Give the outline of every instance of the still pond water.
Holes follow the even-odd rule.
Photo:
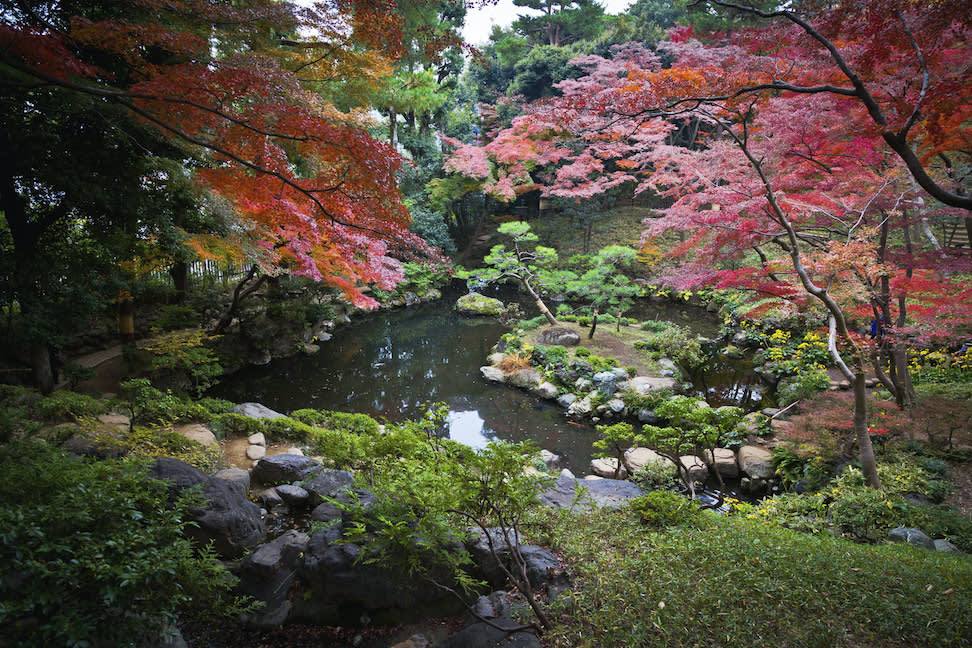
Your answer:
[[[449,407],[448,433],[451,438],[477,448],[491,440],[530,441],[563,457],[567,466],[578,474],[587,472],[596,433],[591,426],[568,421],[560,407],[517,389],[484,381],[479,370],[494,345],[507,330],[492,318],[467,318],[454,313],[451,307],[462,291],[449,290],[440,302],[368,315],[337,331],[316,355],[273,360],[269,365],[246,368],[224,379],[213,394],[238,402],[256,401],[283,413],[306,407],[365,413],[392,422],[421,417],[428,404],[442,401]],[[716,318],[698,309],[644,303],[634,315],[640,319],[665,319],[685,325],[704,335],[713,335],[718,326]],[[723,377],[714,389],[725,389]],[[529,316],[531,310],[525,303],[522,310]]]

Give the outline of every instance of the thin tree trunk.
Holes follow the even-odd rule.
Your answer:
[[[34,340],[30,346],[30,351],[31,367],[33,372],[34,384],[43,394],[48,394],[52,392],[54,387],[54,379],[51,364],[49,348],[45,341],[41,340]]]
[[[245,276],[236,286],[231,304],[221,317],[219,321],[212,331],[213,334],[222,334],[232,321],[241,302],[248,296],[258,290],[263,283],[267,280],[268,276],[263,273],[251,286],[246,285],[253,280],[259,268],[255,263]]]
[[[184,302],[189,292],[189,279],[188,266],[185,261],[180,260],[174,262],[170,267],[168,271],[176,291],[176,298],[179,303]]]
[[[555,326],[559,325],[559,323],[551,312],[547,307],[539,295],[530,284],[528,279],[524,278],[519,278],[522,285],[534,301],[541,313],[547,320],[550,325]]]

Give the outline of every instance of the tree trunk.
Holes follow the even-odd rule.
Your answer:
[[[30,344],[30,351],[31,367],[33,372],[34,384],[43,394],[48,394],[52,392],[54,387],[54,378],[51,364],[50,353],[48,346],[44,341],[36,340]]]
[[[260,288],[261,285],[267,280],[268,276],[264,274],[259,277],[256,282],[249,286],[246,285],[253,280],[258,270],[258,266],[254,264],[245,276],[236,286],[231,304],[221,317],[219,321],[212,331],[213,334],[222,334],[232,321],[241,302],[248,296]]]
[[[593,339],[596,329],[598,321],[598,317],[599,313],[597,308],[595,307],[592,318],[592,325],[590,330],[588,334],[588,339]]]
[[[168,272],[173,281],[173,285],[176,291],[176,298],[179,303],[184,302],[189,292],[189,281],[188,264],[184,261],[180,260],[173,263],[170,267]]]
[[[854,413],[853,418],[855,434],[858,442],[862,471],[869,486],[880,489],[880,482],[876,468],[876,463],[867,423],[866,394],[865,377],[863,371],[858,370],[853,380],[854,400]]]
[[[389,127],[389,141],[392,148],[397,150],[398,145],[397,126],[397,114],[395,110],[391,108],[388,109]]]
[[[541,313],[547,320],[550,325],[555,326],[559,325],[559,323],[547,307],[539,295],[530,284],[528,279],[524,278],[520,278],[521,284],[528,293],[534,300]]]
[[[120,299],[117,306],[117,324],[119,337],[124,342],[130,342],[134,340],[135,334],[134,316],[135,312],[134,302],[131,297]]]

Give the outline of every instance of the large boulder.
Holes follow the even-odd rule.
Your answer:
[[[219,444],[214,433],[207,425],[198,424],[187,424],[174,427],[173,431],[188,439],[209,447],[218,447]]]
[[[229,410],[229,413],[238,414],[252,418],[262,418],[271,419],[284,418],[285,415],[275,411],[259,403],[247,402],[235,406]]]
[[[321,468],[310,478],[300,484],[309,494],[309,504],[313,507],[322,503],[327,498],[334,498],[352,488],[353,478],[350,472],[343,470]]]
[[[297,575],[297,569],[301,563],[310,539],[307,534],[294,530],[290,530],[269,543],[261,545],[244,559],[237,574],[240,580],[236,588],[242,593],[251,597],[265,605],[244,617],[246,622],[256,625],[281,625],[286,619],[292,606],[288,597],[289,591]]]
[[[764,480],[772,477],[774,473],[774,469],[772,463],[772,455],[770,451],[761,447],[749,445],[745,445],[740,448],[737,456],[740,471],[750,477]]]
[[[501,369],[495,366],[483,366],[479,368],[481,373],[486,380],[493,382],[503,382],[505,379],[505,374]]]
[[[571,509],[580,508],[584,509],[595,508],[617,508],[627,501],[644,495],[643,489],[629,481],[604,478],[578,481],[568,469],[561,472],[557,482],[541,494],[540,501],[546,506]],[[582,492],[578,493],[578,486],[582,486]]]
[[[552,383],[546,381],[539,384],[533,391],[540,397],[548,400],[556,398],[558,394],[558,388]]]
[[[651,464],[654,469],[674,472],[675,466],[671,460],[650,449],[641,447],[634,447],[627,450],[624,455],[624,463],[630,473],[633,474]]]
[[[541,383],[543,378],[538,370],[525,368],[514,372],[507,377],[507,381],[514,386],[525,389],[532,389],[536,387]]]
[[[594,374],[592,381],[597,388],[605,394],[612,395],[617,391],[617,385],[618,377],[613,371],[605,371]]]
[[[688,471],[689,479],[695,482],[704,482],[708,477],[708,468],[704,462],[698,457],[694,455],[684,455],[679,457],[682,467]]]
[[[716,448],[712,450],[704,452],[703,461],[712,469],[717,471],[725,478],[736,478],[739,474],[739,468],[736,459],[736,455],[733,450],[726,448]]]
[[[203,500],[202,506],[191,510],[191,519],[197,524],[186,528],[186,533],[202,545],[212,542],[217,553],[226,558],[235,557],[260,543],[266,535],[266,529],[260,515],[260,507],[248,500],[244,482],[218,478],[211,478],[192,466],[172,458],[161,458],[154,461],[149,470],[150,477],[169,482],[170,495],[174,498],[183,491],[198,488]]]
[[[888,540],[892,542],[906,543],[915,546],[930,550],[936,550],[935,544],[930,537],[920,530],[913,528],[907,528],[902,526],[895,528],[888,533]]]
[[[576,400],[569,405],[567,413],[569,416],[576,417],[581,417],[589,415],[592,410],[592,404],[589,396],[586,396],[580,400]]]
[[[569,346],[577,346],[581,340],[580,336],[576,331],[563,327],[551,327],[541,331],[537,339],[538,344],[551,346],[556,345],[568,347]]]
[[[305,479],[321,469],[321,464],[317,461],[306,456],[288,453],[269,456],[260,459],[254,467],[251,475],[254,480],[266,485],[273,485],[298,481]]]
[[[499,299],[491,298],[475,292],[471,292],[460,297],[455,306],[455,310],[460,313],[468,315],[483,316],[496,316],[502,314],[505,309],[505,305]]]
[[[628,474],[626,469],[623,464],[619,466],[619,462],[617,458],[597,458],[590,461],[590,472],[598,476],[610,478],[625,479]]]

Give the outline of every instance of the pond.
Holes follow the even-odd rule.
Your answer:
[[[421,417],[429,403],[444,402],[449,408],[448,431],[449,437],[474,447],[483,447],[489,440],[530,441],[563,457],[565,465],[578,474],[587,472],[596,434],[592,426],[567,420],[561,407],[518,389],[485,381],[479,371],[494,345],[507,330],[493,318],[467,318],[454,313],[452,306],[465,289],[451,288],[439,302],[367,315],[338,330],[317,354],[276,360],[264,366],[250,366],[228,377],[212,391],[214,395],[238,402],[256,401],[283,413],[306,407],[366,413],[378,419],[394,422]],[[693,307],[646,303],[639,308],[639,319],[665,319],[693,326],[698,332],[712,334],[715,317]],[[525,302],[521,307],[528,318],[535,307]],[[497,296],[509,300],[513,296],[507,292]]]

